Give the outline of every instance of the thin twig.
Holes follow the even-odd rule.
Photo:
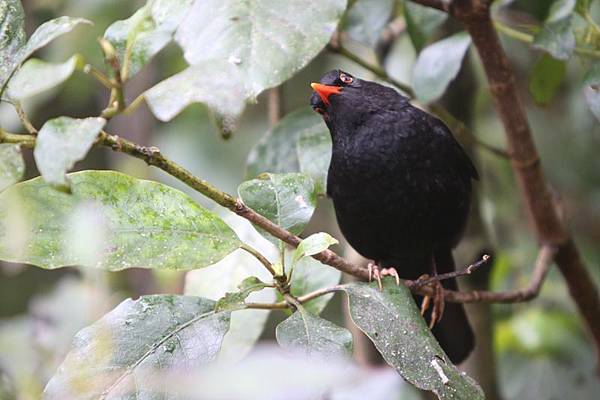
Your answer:
[[[417,280],[413,286],[409,286],[416,288],[421,286],[425,286],[437,281],[441,281],[471,274],[482,266],[486,264],[490,261],[491,257],[488,255],[484,255],[481,259],[462,270],[454,271],[430,277],[426,279]]]
[[[249,245],[245,243],[244,242],[240,248],[244,250],[256,258],[269,272],[273,277],[277,276],[277,273],[272,266],[271,262],[258,251]]]
[[[93,77],[100,83],[108,89],[113,89],[114,87],[114,83],[103,73],[91,64],[86,64],[83,68],[83,72],[92,76]]]
[[[206,181],[195,176],[184,168],[163,156],[158,148],[141,146],[122,138],[102,131],[95,144],[108,147],[115,151],[124,153],[143,160],[149,165],[159,168],[224,207],[243,217],[289,245],[297,247],[301,241],[299,237],[280,227],[248,207],[240,200],[218,189]],[[520,294],[513,292],[463,292],[444,290],[444,296],[447,301],[463,303],[478,302],[516,302],[530,299],[529,295],[524,297]],[[327,249],[312,256],[323,263],[364,280],[368,280],[368,268],[351,263],[331,250]],[[11,134],[0,131],[0,143],[19,143],[27,147],[34,147],[36,138],[32,135],[19,135]],[[402,281],[413,293],[421,295],[433,295],[432,289],[427,286],[416,285],[416,281],[406,280]],[[308,301],[321,295],[338,290],[334,287],[320,290],[303,297],[297,298],[301,302]],[[253,305],[252,308],[287,308],[279,304],[275,303],[268,306]]]
[[[29,119],[21,105],[19,101],[15,101],[12,103],[21,122],[27,131],[29,133],[33,135],[37,135],[38,131],[33,125]]]
[[[269,124],[271,128],[275,126],[279,121],[281,117],[281,87],[275,87],[268,90],[267,94],[268,98],[267,108],[268,112],[268,118]]]

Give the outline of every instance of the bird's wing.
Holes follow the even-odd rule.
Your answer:
[[[462,147],[457,141],[448,127],[439,119],[428,114],[429,124],[433,132],[441,139],[449,142],[451,144],[448,148],[452,153],[452,159],[457,160],[457,167],[469,177],[478,181],[479,177],[478,172],[473,164],[471,160]]]

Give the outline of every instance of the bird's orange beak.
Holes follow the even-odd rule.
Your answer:
[[[330,104],[329,100],[329,96],[333,94],[338,94],[342,92],[342,88],[338,86],[330,86],[318,83],[312,82],[311,86],[317,93],[325,104],[328,105]]]

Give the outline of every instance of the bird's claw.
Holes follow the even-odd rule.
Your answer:
[[[378,284],[379,290],[383,291],[382,281],[382,277],[387,276],[391,276],[395,277],[396,284],[400,286],[400,280],[399,276],[397,272],[394,268],[384,268],[382,269],[377,265],[373,263],[368,263],[367,267],[369,276],[369,282],[371,282],[373,277],[374,277]]]
[[[429,308],[432,302],[433,304],[429,326],[430,330],[437,323],[441,321],[443,314],[445,306],[444,289],[440,281],[435,281],[427,285],[432,288],[433,292],[433,297],[428,295],[424,296],[421,306],[421,314],[423,317]],[[423,275],[417,280],[426,280],[430,278],[429,275]]]

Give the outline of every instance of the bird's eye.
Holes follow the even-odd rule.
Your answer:
[[[342,72],[339,76],[339,78],[343,83],[348,84],[352,83],[353,82],[353,78],[350,76],[343,73]]]

